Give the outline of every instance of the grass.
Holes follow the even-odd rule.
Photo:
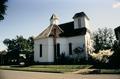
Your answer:
[[[70,72],[80,74],[120,74],[120,69],[89,69],[93,66],[91,65],[34,65],[32,66],[26,67],[22,67],[8,66],[0,66],[0,69],[9,70],[25,71],[38,72],[43,72],[58,73],[63,73]]]
[[[106,74],[120,74],[120,69],[101,69],[101,73]]]
[[[34,66],[30,66],[30,68],[47,68],[60,69],[84,69],[92,67],[92,65],[32,65]]]
[[[1,66],[0,69],[13,70],[23,71],[27,71],[40,72],[47,72],[60,73],[70,72],[74,72],[80,69],[87,69],[93,66],[91,65],[32,65],[34,66],[24,67],[15,67],[5,66]]]
[[[117,69],[79,69],[81,70],[75,72],[73,73],[82,74],[120,74],[120,69],[115,70]]]

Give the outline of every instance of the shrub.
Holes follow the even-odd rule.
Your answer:
[[[94,67],[101,68],[111,68],[109,65],[109,61],[110,63],[109,58],[113,53],[113,50],[112,52],[109,48],[109,50],[102,50],[97,53],[91,53],[90,56],[89,63],[94,65]]]

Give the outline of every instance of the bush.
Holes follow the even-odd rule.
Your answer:
[[[63,53],[60,55],[61,56],[57,58],[57,60],[55,64],[60,64],[64,65],[63,64],[69,65],[72,64],[70,65],[74,64],[72,65],[79,64],[87,64],[87,60],[86,62],[85,58],[81,58],[77,56],[79,55],[75,56],[65,56],[65,53]]]
[[[109,58],[113,53],[113,51],[109,50],[101,50],[103,51],[99,51],[97,54],[95,53],[90,54],[89,63],[94,65],[95,68],[111,68],[110,64],[108,63],[110,62]]]

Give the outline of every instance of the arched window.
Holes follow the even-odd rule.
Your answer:
[[[57,56],[60,56],[60,44],[58,42],[57,47]]]
[[[72,55],[72,43],[69,43],[69,55]]]
[[[40,44],[40,57],[42,57],[42,44]]]

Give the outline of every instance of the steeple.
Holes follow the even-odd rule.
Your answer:
[[[59,17],[54,14],[53,13],[50,19],[50,24],[53,25],[53,24],[58,25],[59,23]]]
[[[89,27],[90,25],[89,24],[90,20],[86,14],[83,12],[79,12],[81,13],[77,13],[73,16],[74,22],[74,29],[77,29],[85,27],[85,28],[90,29]]]

